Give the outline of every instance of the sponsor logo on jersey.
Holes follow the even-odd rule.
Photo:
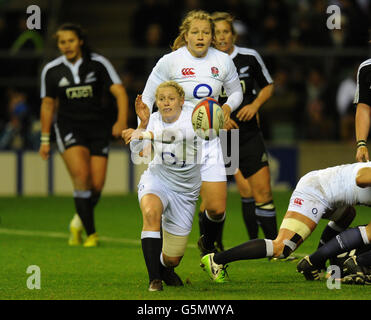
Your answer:
[[[318,209],[316,208],[312,208],[312,213],[313,215],[317,215],[318,211]]]
[[[247,66],[240,68],[240,73],[244,73],[248,70],[250,66]]]
[[[97,80],[95,76],[95,72],[93,71],[91,72],[87,75],[85,79],[85,83],[89,83],[93,82]]]
[[[261,159],[261,162],[265,162],[269,160],[268,159],[267,153],[264,152]]]
[[[93,97],[93,89],[91,85],[86,85],[88,86],[80,86],[66,89],[66,92],[67,98],[71,99],[82,98]]]
[[[61,78],[58,84],[59,87],[69,86],[70,84],[70,82],[66,79],[68,78],[64,77],[62,78]]]
[[[211,67],[211,72],[213,77],[218,77],[219,75],[219,71],[217,67]]]
[[[300,198],[295,198],[294,201],[294,205],[301,206],[303,205],[304,200]]]
[[[190,76],[195,76],[194,68],[183,68],[181,71],[182,75],[185,76],[189,77]]]

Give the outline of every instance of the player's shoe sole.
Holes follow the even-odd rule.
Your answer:
[[[160,279],[155,279],[151,281],[149,286],[148,291],[154,292],[157,291],[162,291],[163,289],[162,280]]]

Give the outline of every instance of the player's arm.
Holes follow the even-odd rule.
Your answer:
[[[117,116],[117,120],[113,126],[112,129],[112,135],[117,138],[121,136],[122,131],[126,128],[127,128],[128,112],[128,96],[126,91],[124,87],[120,84],[115,83],[110,86],[110,91],[115,98],[118,111]]]
[[[356,176],[356,185],[362,188],[369,187],[371,186],[371,168],[369,167],[365,167],[360,169],[359,169]]]
[[[371,107],[364,103],[358,103],[356,111],[355,121],[355,125],[357,145],[356,159],[358,162],[362,162],[369,161],[369,155],[367,147],[367,140],[369,133],[370,125],[371,111]]]
[[[274,84],[272,83],[267,85],[259,91],[259,93],[255,100],[252,103],[245,106],[237,113],[237,118],[241,121],[248,121],[252,119],[254,115],[258,112],[260,108],[273,94],[274,88]]]
[[[50,136],[51,128],[53,121],[56,103],[55,104],[55,99],[47,96],[42,99],[41,110],[40,109],[41,130],[41,142],[39,152],[43,160],[49,159],[50,154]]]

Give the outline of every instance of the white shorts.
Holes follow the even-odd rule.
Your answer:
[[[313,221],[317,224],[324,215],[328,214],[332,210],[321,195],[321,187],[318,180],[317,176],[311,172],[302,177],[299,181],[296,187],[291,196],[288,208],[288,211],[292,211],[297,212],[307,217]]]
[[[202,144],[202,151],[201,180],[207,182],[218,182],[227,181],[226,172],[220,139],[216,138],[210,141],[204,140]]]
[[[199,189],[192,192],[176,192],[170,189],[166,186],[166,182],[164,182],[149,171],[147,169],[143,174],[138,185],[138,198],[140,203],[142,197],[147,194],[154,194],[159,197],[163,205],[164,210],[162,216],[162,225],[163,229],[172,234],[182,236],[186,236],[191,232],[196,205],[199,194]]]

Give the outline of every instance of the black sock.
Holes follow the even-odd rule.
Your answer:
[[[102,192],[92,192],[92,204],[94,209],[100,199],[101,193]]]
[[[199,228],[200,236],[201,236],[205,233],[204,230],[202,219],[204,218],[204,213],[203,211],[199,211],[198,215],[199,219],[198,221],[199,223]]]
[[[277,227],[276,216],[275,207],[272,200],[271,202],[263,203],[256,203],[255,205],[256,207],[255,212],[259,223],[263,230],[265,237],[265,238],[274,240],[277,236]]]
[[[87,236],[96,232],[94,222],[94,210],[92,205],[91,196],[92,194],[90,190],[85,191],[79,190],[75,190],[74,193],[74,197],[75,207],[78,214],[82,222],[85,229]]]
[[[359,227],[348,229],[342,232],[334,238],[329,241],[317,250],[316,252],[309,256],[311,263],[315,266],[323,266],[327,259],[331,258],[340,254],[351,250],[364,245],[363,235]]]
[[[214,244],[218,237],[222,232],[225,219],[225,217],[224,216],[222,220],[214,221],[210,220],[205,211],[201,213],[200,222],[202,225],[200,229],[201,231],[202,229],[204,235],[203,242],[205,249],[209,250],[213,250],[215,248]]]
[[[250,239],[256,239],[258,238],[258,234],[259,226],[257,222],[257,218],[255,212],[255,199],[251,197],[249,198],[241,198],[242,204],[242,210],[244,222]]]
[[[162,240],[160,237],[160,232],[150,231],[142,231],[141,238],[142,249],[147,269],[149,277],[150,282],[155,279],[161,279],[160,271],[160,267],[161,263],[160,260],[160,256],[162,249]]]
[[[365,267],[371,267],[371,250],[369,250],[365,252],[358,256],[357,257],[356,259],[358,264]]]
[[[338,227],[335,222],[331,221],[330,221],[325,228],[322,233],[321,236],[318,246],[318,248],[319,248],[336,236],[345,229]]]
[[[214,259],[215,263],[224,265],[227,263],[239,260],[256,259],[267,257],[273,255],[268,253],[273,251],[273,245],[271,249],[267,248],[267,241],[271,240],[259,239],[255,239],[249,241],[230,249],[223,252],[217,253],[214,255]]]

